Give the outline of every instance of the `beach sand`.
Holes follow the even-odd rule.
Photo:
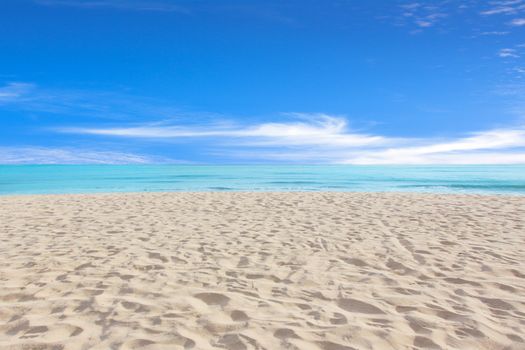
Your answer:
[[[336,193],[160,193],[148,194],[56,195],[0,197],[0,349],[305,349],[332,350],[365,349],[525,349],[525,197],[508,196]]]

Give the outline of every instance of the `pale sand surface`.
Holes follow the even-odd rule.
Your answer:
[[[52,195],[0,197],[0,349],[320,349],[325,350],[378,349],[525,349],[525,197],[342,193],[177,193],[163,194]]]

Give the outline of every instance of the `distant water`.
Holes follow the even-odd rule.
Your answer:
[[[514,166],[350,166],[340,165],[318,166],[280,165],[206,166],[170,165],[0,165],[0,194],[41,194],[64,193],[185,191],[356,191],[387,192],[391,191],[412,192],[449,193],[511,194],[525,194],[525,165]]]

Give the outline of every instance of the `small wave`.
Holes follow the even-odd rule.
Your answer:
[[[196,178],[211,178],[209,177],[218,178],[223,178],[219,175],[198,174],[181,174],[179,175],[172,175],[167,177],[172,178],[187,178],[191,179]],[[226,178],[228,177],[223,177]]]
[[[453,189],[476,190],[481,190],[504,191],[518,191],[522,190],[525,191],[525,184],[433,184],[431,185],[416,184],[412,185],[402,185],[397,187],[406,188],[415,188],[438,189]]]
[[[478,184],[480,185],[472,184],[452,184],[454,185],[449,185],[447,186],[452,188],[471,189],[478,189],[499,190],[525,190],[525,184]]]
[[[267,184],[280,185],[322,185],[322,183],[314,181],[303,181],[299,180],[297,181],[274,181],[266,182]]]

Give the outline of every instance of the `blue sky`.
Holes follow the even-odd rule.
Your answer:
[[[301,1],[51,0],[5,0],[0,11],[0,163],[295,163],[410,164],[525,163],[525,0],[463,1],[328,1],[306,0]]]

